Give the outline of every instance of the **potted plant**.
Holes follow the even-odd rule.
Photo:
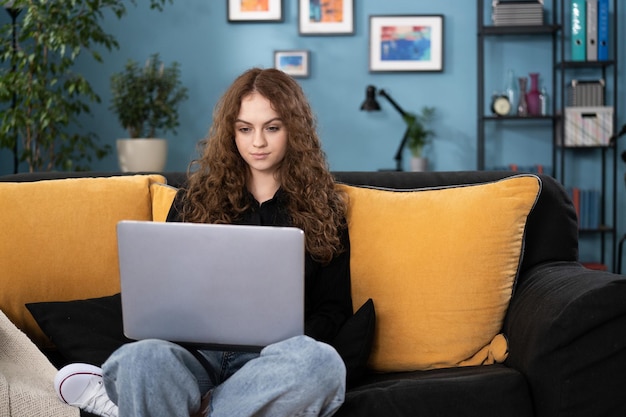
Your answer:
[[[156,136],[168,132],[176,133],[179,122],[178,106],[188,97],[187,88],[182,85],[180,78],[180,66],[177,61],[165,66],[156,52],[148,59],[143,67],[133,60],[129,60],[122,71],[111,76],[112,99],[110,109],[114,111],[120,123],[128,131],[129,139],[117,139],[118,158],[122,171],[162,171],[165,166],[167,151],[167,141]]]
[[[407,146],[412,154],[411,165],[411,171],[425,171],[427,167],[427,159],[422,154],[424,146],[430,143],[431,139],[436,135],[433,130],[427,129],[426,125],[432,120],[435,110],[433,107],[423,107],[420,114],[411,113],[407,113],[402,117],[407,125]]]
[[[26,164],[29,171],[70,170],[88,170],[93,159],[102,159],[109,151],[109,146],[98,143],[97,134],[85,130],[80,122],[84,115],[91,113],[90,104],[99,102],[100,98],[92,87],[86,76],[76,71],[76,63],[84,54],[98,62],[102,62],[101,52],[115,50],[119,45],[115,37],[106,32],[103,22],[107,15],[122,18],[126,13],[129,4],[135,5],[138,0],[82,0],[47,2],[27,0],[0,1],[11,17],[11,22],[0,25],[0,126],[0,149],[10,149],[14,155],[14,172],[18,172],[21,164]],[[150,0],[149,4],[152,9],[162,10],[164,5],[173,0]]]

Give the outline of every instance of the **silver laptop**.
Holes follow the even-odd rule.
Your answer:
[[[193,224],[189,223],[164,223],[137,221],[121,221],[117,226],[123,322],[125,336],[136,340],[155,338],[207,348],[234,350],[259,350],[265,346],[304,333],[304,234],[301,229],[285,227]]]

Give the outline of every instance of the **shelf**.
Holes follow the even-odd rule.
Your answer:
[[[562,25],[543,25],[521,26],[497,26],[489,25],[487,26],[482,26],[479,30],[479,34],[487,36],[523,35],[550,35],[562,29]]]
[[[579,150],[583,151],[590,150],[600,150],[613,149],[615,145],[615,143],[608,145],[581,146],[564,146],[560,144],[557,144],[557,147],[561,149],[572,150]]]
[[[535,116],[517,116],[515,115],[507,116],[485,115],[481,118],[486,121],[521,121],[525,122],[534,121],[553,121],[560,118],[560,116],[545,115]]]
[[[581,233],[591,234],[592,233],[610,233],[614,232],[614,228],[610,226],[603,225],[596,229],[590,229],[580,228],[579,231]]]
[[[570,69],[581,68],[604,68],[612,66],[617,63],[613,60],[606,61],[567,61],[556,63],[556,68]]]

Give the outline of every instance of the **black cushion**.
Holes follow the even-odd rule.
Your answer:
[[[59,302],[48,302],[30,303],[26,305],[44,333],[50,338],[66,362],[81,362],[100,366],[116,349],[132,340],[124,336],[123,331],[121,304],[121,297],[119,293],[111,296],[90,299]],[[352,384],[364,375],[372,345],[375,326],[375,312],[373,302],[370,298],[343,326],[333,342],[333,344],[346,363],[348,384]]]
[[[81,362],[100,366],[119,346],[132,341],[124,336],[123,331],[120,293],[110,296],[91,299],[62,302],[48,302],[30,303],[26,305],[44,333],[49,337],[63,357],[69,362]]]
[[[373,342],[375,330],[375,311],[374,304],[372,299],[368,299],[346,323],[342,327],[332,344],[343,359],[346,366],[347,376],[347,385],[351,386],[358,382],[366,372],[367,368],[367,362],[369,358]]]

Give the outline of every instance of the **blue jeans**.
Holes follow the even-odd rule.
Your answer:
[[[260,353],[200,351],[211,366],[209,371],[186,349],[176,344],[160,340],[144,340],[124,345],[112,354],[102,367],[106,391],[113,402],[118,405],[120,417],[135,416],[175,416],[188,417],[199,410],[202,396],[210,391],[209,417],[243,416],[331,416],[344,401],[345,387],[345,366],[340,356],[332,347],[305,336],[299,336],[266,347]]]

